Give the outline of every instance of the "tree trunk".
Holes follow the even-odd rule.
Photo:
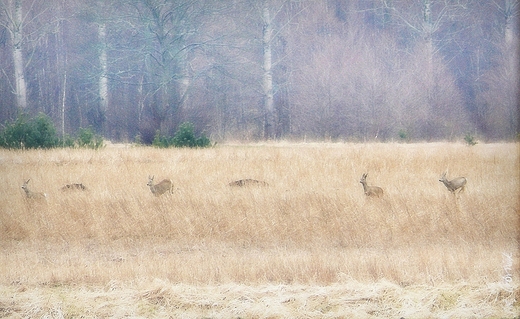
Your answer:
[[[274,100],[273,87],[272,64],[272,53],[271,44],[273,28],[267,1],[264,1],[263,14],[263,39],[262,43],[263,47],[263,94],[265,118],[264,121],[264,139],[270,139],[274,137],[275,125]]]
[[[423,36],[426,43],[427,66],[427,77],[428,81],[427,86],[427,91],[428,105],[431,109],[433,102],[433,89],[434,85],[433,66],[433,56],[434,52],[433,41],[433,26],[431,14],[431,0],[423,0],[423,27],[422,29],[424,33]]]
[[[63,81],[62,95],[61,116],[61,132],[63,143],[65,142],[65,124],[66,98],[67,78],[66,61],[66,57],[65,60],[65,65]]]
[[[98,24],[98,36],[100,44],[99,60],[101,72],[99,76],[98,87],[99,85],[99,91],[100,109],[102,114],[103,126],[102,124],[103,130],[105,135],[109,136],[109,133],[107,125],[108,107],[108,91],[107,64],[106,37],[106,25],[104,22]]]
[[[22,5],[21,0],[14,0],[13,25],[11,32],[11,39],[13,47],[12,55],[13,54],[16,97],[17,107],[21,110],[26,110],[27,106],[27,94],[26,83],[24,73],[24,61],[22,43],[23,45],[23,24]]]
[[[505,20],[504,35],[505,41],[508,46],[512,45],[514,38],[514,23],[515,7],[519,4],[515,2],[517,1],[511,0],[505,0],[504,9],[503,11]]]

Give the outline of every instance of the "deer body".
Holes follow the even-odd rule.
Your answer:
[[[383,196],[383,189],[377,186],[369,186],[366,181],[367,173],[366,173],[364,174],[363,174],[361,179],[360,182],[363,186],[365,195],[368,196],[372,196],[379,197]]]
[[[29,191],[28,184],[30,180],[29,178],[28,180],[24,182],[24,183],[21,187],[25,192],[28,199],[45,200],[46,198],[46,194],[44,193],[38,192],[34,192],[30,190]]]
[[[157,184],[153,184],[154,176],[149,176],[149,180],[147,184],[147,186],[149,186],[151,191],[155,196],[159,196],[167,192],[172,193],[173,191],[173,184],[171,180],[169,179],[165,179],[159,183]]]
[[[86,186],[85,186],[81,183],[75,183],[71,184],[68,184],[62,187],[61,190],[64,191],[75,190],[79,190],[83,191],[87,190]]]
[[[245,186],[269,186],[269,184],[263,181],[261,181],[253,179],[242,179],[240,180],[234,181],[228,184],[230,186],[244,187]]]
[[[447,180],[446,176],[446,172],[445,171],[439,180],[441,182],[447,187],[450,192],[455,193],[456,189],[460,189],[459,193],[464,191],[465,186],[467,182],[466,178],[464,177],[458,177],[454,179],[450,180]]]

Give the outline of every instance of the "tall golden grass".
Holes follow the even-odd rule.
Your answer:
[[[113,282],[134,283],[151,282],[156,278],[180,285],[210,286],[231,285],[335,285],[356,282],[366,285],[385,281],[402,288],[419,286],[504,284],[504,291],[495,302],[519,299],[519,207],[520,173],[518,144],[480,144],[471,147],[461,144],[439,143],[419,144],[278,144],[226,145],[208,149],[157,149],[145,147],[108,148],[100,150],[66,150],[0,151],[0,285],[6,291],[13,291],[11,286],[46,287],[83,285],[103,286]],[[169,178],[174,182],[174,194],[154,198],[146,184],[151,174],[158,180]],[[449,177],[465,176],[468,181],[465,192],[454,197],[438,179],[446,169]],[[369,172],[368,182],[384,189],[383,198],[368,198],[363,193],[360,176]],[[229,187],[228,183],[243,177],[266,181],[270,187]],[[47,193],[46,203],[27,200],[21,186],[30,177],[30,190]],[[83,183],[89,190],[62,192],[59,188],[68,183]],[[455,308],[457,300],[453,297],[447,303]],[[510,309],[518,310],[520,306],[517,300]]]

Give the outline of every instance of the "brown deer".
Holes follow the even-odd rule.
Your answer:
[[[441,182],[447,187],[449,191],[455,194],[456,190],[460,189],[458,193],[464,192],[465,186],[467,182],[466,178],[464,177],[458,177],[454,179],[450,180],[447,180],[446,176],[447,172],[444,172],[439,180]]]
[[[85,186],[81,183],[71,183],[73,184],[68,184],[62,187],[61,190],[62,191],[69,191],[78,190],[83,191],[87,190],[86,186]]]
[[[228,184],[229,186],[236,187],[255,186],[269,186],[269,184],[263,181],[261,181],[253,179],[242,179],[240,180],[234,181]]]
[[[365,195],[368,196],[372,196],[379,197],[383,196],[383,189],[377,186],[368,186],[366,181],[366,177],[369,175],[366,173],[364,173],[361,178],[360,182],[363,186]]]
[[[159,196],[167,192],[171,194],[173,193],[173,184],[171,180],[169,179],[165,179],[160,182],[161,183],[155,184],[153,183],[154,177],[155,176],[149,176],[149,180],[147,184],[147,186],[149,186],[151,191],[155,196]]]
[[[30,190],[29,191],[28,184],[30,180],[29,178],[27,181],[25,181],[21,187],[25,192],[28,199],[43,200],[47,199],[46,198],[46,194],[44,193],[38,192],[34,192]]]

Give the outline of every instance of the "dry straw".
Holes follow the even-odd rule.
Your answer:
[[[458,287],[462,282],[481,287],[496,283],[510,284],[498,292],[500,300],[518,292],[519,170],[518,144],[480,144],[470,147],[460,144],[433,143],[429,144],[312,144],[226,145],[208,149],[109,148],[100,150],[66,150],[0,151],[0,206],[2,210],[0,217],[0,286],[16,284],[33,287],[60,285],[104,285],[109,282],[147,282],[151,278],[161,278],[172,283],[209,286],[228,284],[263,285],[318,285],[389,282],[400,287],[388,296],[388,302],[399,304],[399,290],[407,287],[453,285],[456,294],[428,301],[438,310],[457,308],[460,300],[467,297]],[[445,170],[468,179],[465,192],[454,196],[437,180]],[[175,186],[172,194],[154,197],[147,185],[149,175],[171,179]],[[167,286],[140,297],[147,303],[174,302],[175,294]],[[30,177],[31,187],[48,195],[45,205],[29,202],[20,186]],[[384,189],[384,197],[366,197],[359,179],[365,171],[369,173],[370,181]],[[248,179],[263,181],[269,186],[229,187],[230,182]],[[86,186],[86,191],[60,191],[61,186],[76,183]],[[505,270],[502,254],[512,254],[513,265]],[[386,294],[377,293],[370,302],[383,303]],[[290,296],[285,296],[287,305],[292,303]],[[262,308],[257,298],[252,304]]]

